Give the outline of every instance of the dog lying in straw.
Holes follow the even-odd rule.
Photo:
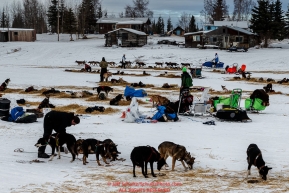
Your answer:
[[[184,167],[186,171],[187,169],[187,168],[184,163],[184,160],[188,166],[189,169],[193,169],[193,166],[195,158],[191,156],[189,152],[187,152],[185,147],[181,145],[176,144],[172,142],[165,141],[158,146],[158,150],[160,153],[161,157],[164,157],[165,162],[166,160],[170,155],[172,158],[172,171],[174,170],[175,166],[176,160],[181,161],[181,162]]]
[[[8,79],[7,79],[2,83],[0,87],[0,91],[2,91],[6,90],[7,87],[10,81],[9,77]]]
[[[122,99],[124,99],[122,94],[118,94],[116,97],[111,100],[110,101],[110,105],[119,105],[119,101]]]

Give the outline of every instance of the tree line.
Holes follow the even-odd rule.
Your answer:
[[[108,15],[108,11],[102,9],[101,0],[82,0],[78,3],[72,0],[50,0],[47,5],[38,0],[24,0],[20,2],[13,1],[10,5],[0,9],[0,27],[25,28],[31,28],[36,30],[36,33],[45,33],[49,31],[53,33],[68,33],[70,34],[77,33],[82,35],[95,32],[97,27],[96,22],[99,18],[106,17],[115,18],[115,15]],[[232,14],[229,14],[228,7],[225,0],[204,0],[204,9],[200,12],[202,24],[211,24],[215,21],[221,21],[225,20],[234,21],[250,21],[252,31],[258,34],[260,38],[265,39],[265,46],[268,39],[272,38],[280,40],[288,36],[289,22],[289,7],[285,13],[282,9],[282,3],[278,0],[257,0],[256,4],[254,0],[234,0],[234,9]],[[160,16],[157,20],[153,20],[151,26],[153,33],[163,33],[171,31],[174,27],[178,26],[182,27],[187,32],[194,32],[200,30],[198,26],[194,15],[183,12],[179,18],[177,24],[173,26],[170,16],[166,21]],[[144,17],[153,18],[153,11],[148,8],[149,4],[149,0],[132,0],[132,5],[128,5],[124,6],[124,11],[119,13],[118,17]]]

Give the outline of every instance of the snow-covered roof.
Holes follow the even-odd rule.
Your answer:
[[[31,29],[17,28],[0,28],[1,33],[2,32],[13,31],[32,31],[35,29]]]
[[[148,18],[101,18],[95,23],[114,23],[118,24],[116,23],[127,24],[141,24],[145,23],[150,19]]]
[[[135,21],[122,21],[117,23],[117,25],[122,24],[143,24],[143,21],[135,20],[137,21],[133,20]]]
[[[253,35],[255,34],[251,32],[242,28],[238,27],[226,26],[227,27],[236,31],[238,31],[245,34],[249,35]]]
[[[214,21],[214,26],[234,26],[247,29],[248,27],[248,22],[246,21]]]
[[[116,31],[123,30],[133,33],[139,35],[148,35],[144,32],[143,32],[129,28],[120,28],[112,31],[106,32],[108,33],[112,33]]]
[[[189,35],[202,34],[204,34],[211,31],[212,30],[208,31],[204,31],[192,32],[185,33],[184,36]]]

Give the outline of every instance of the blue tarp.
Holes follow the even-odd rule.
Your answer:
[[[132,97],[143,97],[147,96],[147,93],[142,89],[136,90],[132,87],[128,86],[127,85],[124,91],[124,96],[127,97],[127,96]]]

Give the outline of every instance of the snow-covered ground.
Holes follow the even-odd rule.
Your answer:
[[[288,138],[289,110],[289,85],[273,84],[273,89],[282,93],[270,95],[270,106],[258,114],[247,114],[253,121],[249,123],[221,122],[212,117],[186,117],[180,116],[180,122],[152,123],[124,123],[120,117],[126,106],[112,107],[119,109],[118,113],[107,115],[97,115],[81,116],[81,124],[67,128],[67,132],[72,134],[77,138],[95,138],[101,140],[111,138],[117,145],[124,162],[116,161],[110,167],[98,166],[93,155],[88,156],[89,164],[83,165],[79,159],[70,164],[71,154],[64,154],[60,160],[56,159],[49,163],[46,159],[38,159],[46,163],[29,162],[37,158],[37,149],[34,145],[43,133],[43,118],[39,118],[38,122],[30,124],[19,124],[0,121],[0,139],[2,143],[0,163],[1,192],[131,192],[139,188],[138,192],[143,191],[151,192],[159,188],[158,192],[203,192],[275,192],[288,191],[289,179],[289,150],[287,142]],[[228,65],[235,63],[239,65],[246,64],[246,70],[252,72],[252,78],[272,78],[277,81],[288,77],[289,67],[289,58],[288,49],[273,48],[263,49],[250,49],[245,53],[234,53],[211,49],[203,50],[156,44],[162,37],[148,37],[149,45],[139,48],[104,47],[103,35],[91,36],[87,39],[77,39],[70,41],[69,35],[61,35],[59,43],[56,35],[43,35],[37,35],[37,42],[0,42],[0,84],[7,78],[11,79],[8,89],[24,89],[30,86],[39,89],[53,87],[62,91],[69,90],[86,90],[95,93],[91,88],[98,86],[99,74],[66,72],[65,69],[82,69],[75,62],[76,60],[99,61],[104,57],[109,61],[115,61],[118,65],[124,53],[129,61],[140,60],[152,66],[157,62],[164,62],[191,63],[197,66],[207,60],[211,60],[217,51],[221,61]],[[190,153],[196,158],[193,170],[185,172],[180,162],[177,161],[176,171],[166,170],[161,171],[166,176],[143,178],[141,170],[137,167],[137,178],[133,178],[130,157],[131,150],[136,146],[150,145],[156,148],[164,141],[171,141],[185,146]],[[264,87],[266,83],[256,83],[245,81],[226,81],[236,75],[213,73],[211,69],[203,69],[202,74],[205,79],[193,79],[194,86],[210,87],[216,91],[222,92],[221,85],[225,85],[230,90],[237,88],[243,89],[243,99],[256,89]],[[269,172],[268,181],[250,185],[245,178],[247,169],[246,150],[250,143],[256,143],[261,150],[267,165],[274,168]],[[156,70],[149,68],[143,69],[133,68],[124,70],[125,73],[137,73],[142,74],[144,70],[152,75],[148,76],[119,76],[113,75],[113,79],[120,77],[131,83],[141,81],[145,84],[153,84],[157,87],[161,87],[164,83],[180,85],[180,78],[174,78],[156,77],[165,71],[172,74],[180,75],[181,71]],[[83,99],[66,99],[50,97],[50,102],[57,106],[76,104],[87,106],[99,105],[109,107],[108,101],[100,102],[87,101]],[[11,92],[2,92],[3,97],[11,100],[11,108],[16,105],[15,100],[23,98],[31,102],[41,102],[45,96]],[[144,89],[149,93],[157,93],[175,102],[178,98],[178,90],[167,91],[155,89]],[[140,105],[140,110],[143,114],[152,115],[154,109],[149,108],[150,102],[145,105]],[[124,86],[112,86],[116,89],[110,96],[123,93]],[[203,121],[215,120],[216,126],[203,125]],[[251,177],[257,177],[258,173],[256,168],[252,167]],[[288,48],[288,41],[283,41],[282,46]],[[185,41],[180,37],[171,37],[178,41]],[[112,72],[116,72],[120,68],[108,68]],[[198,92],[192,94],[199,97],[202,93]],[[158,184],[144,184],[151,182],[161,182]],[[21,147],[23,152],[14,151]],[[171,167],[171,157],[167,161]],[[100,68],[92,66],[93,71]],[[49,146],[45,151],[50,154]],[[242,100],[241,107],[245,106]]]

